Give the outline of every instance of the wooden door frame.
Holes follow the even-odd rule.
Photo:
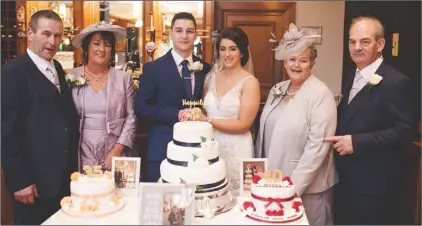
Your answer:
[[[281,13],[283,14],[283,18],[282,22],[283,26],[282,30],[284,31],[287,30],[290,23],[295,23],[296,11],[296,2],[251,2],[240,4],[237,2],[232,2],[216,1],[214,5],[214,14],[215,16],[214,21],[215,29],[221,30],[225,27],[224,22],[224,18],[226,14],[235,13],[239,14],[239,10],[243,11],[246,13],[255,12],[259,13],[261,12],[267,15],[272,15]],[[283,61],[276,60],[274,68],[275,81],[283,81],[289,79],[285,70],[283,66]]]

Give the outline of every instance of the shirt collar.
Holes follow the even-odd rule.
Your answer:
[[[174,59],[177,66],[179,66],[182,61],[185,60],[185,59],[181,56],[173,49],[172,48],[171,53]],[[192,53],[186,60],[188,60],[190,66],[191,64],[192,66],[193,60]]]
[[[358,69],[356,69],[356,72],[360,72],[360,73],[364,79],[369,81],[373,74],[375,74],[377,70],[381,64],[383,60],[383,58],[382,56],[380,57],[372,63],[364,68],[360,70]]]
[[[27,52],[29,56],[32,60],[38,67],[39,68],[45,70],[50,67],[50,69],[55,70],[55,68],[53,60],[49,61],[46,60],[40,57],[31,50],[28,48],[27,47]]]

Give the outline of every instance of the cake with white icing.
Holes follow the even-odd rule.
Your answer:
[[[78,172],[72,173],[71,178],[70,189],[71,195],[62,199],[61,202],[62,211],[71,216],[76,217],[103,217],[114,213],[122,209],[124,203],[119,194],[116,193],[114,181],[113,177],[110,171],[101,172],[100,167],[93,167],[96,169],[94,174],[91,167],[84,167],[84,170],[89,172],[86,174],[81,174]]]
[[[247,167],[246,171],[245,169],[244,181],[244,185],[243,187],[248,190],[250,190],[250,189],[252,182],[252,172],[250,164],[248,164]]]
[[[253,182],[251,185],[251,196],[249,200],[242,203],[241,209],[245,212],[247,218],[261,223],[280,224],[285,224],[294,222],[300,220],[304,213],[304,209],[300,198],[296,198],[294,192],[294,185],[289,177],[282,177],[281,171],[277,170],[273,172],[279,172],[279,178],[274,178],[273,176],[269,176],[272,172],[268,170],[264,175],[256,175],[252,177]]]
[[[228,182],[226,178],[226,166],[224,160],[219,157],[219,145],[213,138],[213,132],[212,125],[206,122],[192,121],[179,122],[174,125],[173,136],[173,141],[168,142],[167,155],[166,159],[162,161],[160,168],[161,178],[161,182],[168,183],[180,184],[180,183],[196,185],[195,198],[198,200],[205,197],[211,198],[215,208],[226,205],[231,200],[227,194]]]

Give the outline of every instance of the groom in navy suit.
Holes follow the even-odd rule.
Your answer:
[[[192,14],[184,12],[179,12],[172,18],[170,36],[173,43],[173,49],[169,51],[163,56],[151,62],[146,63],[143,67],[143,74],[140,78],[139,86],[139,90],[136,102],[136,112],[137,116],[147,117],[150,124],[148,136],[147,161],[147,182],[157,182],[160,177],[160,164],[166,157],[167,144],[173,139],[173,126],[176,122],[184,120],[187,114],[182,103],[183,99],[190,100],[200,100],[205,78],[210,69],[210,65],[193,55],[193,45],[197,37],[196,30],[196,21]],[[194,62],[200,62],[202,65],[202,70],[191,71]]]
[[[385,43],[383,26],[377,18],[361,17],[353,20],[349,33],[349,49],[351,57],[357,66],[348,73],[343,84],[342,91],[343,97],[338,106],[338,120],[336,136],[324,139],[334,143],[335,154],[334,158],[339,178],[339,182],[335,189],[334,225],[369,225],[373,224],[382,225],[394,223],[392,218],[398,207],[398,191],[402,184],[403,175],[401,158],[406,145],[410,144],[416,125],[415,111],[411,96],[411,87],[409,78],[384,62],[382,53]]]

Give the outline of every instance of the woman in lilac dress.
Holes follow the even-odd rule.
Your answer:
[[[74,86],[72,90],[73,98],[80,117],[80,131],[81,133],[79,147],[79,171],[85,166],[101,165],[105,169],[111,169],[112,157],[122,156],[125,148],[132,148],[133,140],[135,132],[135,122],[136,120],[133,107],[134,99],[134,88],[132,76],[125,72],[110,67],[110,60],[114,56],[116,42],[124,38],[126,33],[124,29],[116,25],[111,25],[104,22],[100,22],[89,26],[81,31],[79,35],[72,40],[72,44],[77,48],[82,46],[85,65],[71,70],[71,74],[82,81],[87,80],[88,82]]]

